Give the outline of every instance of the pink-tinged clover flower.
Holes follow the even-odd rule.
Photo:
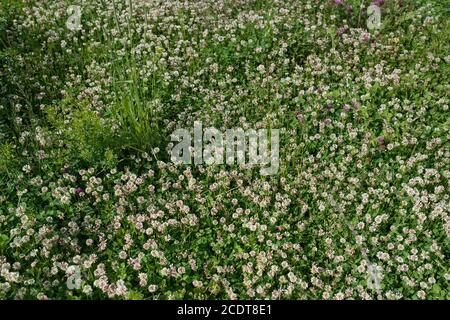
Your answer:
[[[380,145],[384,145],[385,144],[385,140],[383,136],[381,136],[377,138],[377,140]]]
[[[334,3],[337,5],[343,5],[344,4],[343,0],[334,0]]]
[[[85,191],[80,187],[78,187],[75,189],[75,193],[78,195],[83,192]]]
[[[343,107],[344,112],[349,112],[350,108],[351,107],[347,104],[346,103]]]
[[[381,6],[385,3],[385,0],[376,0],[372,2],[374,3],[373,4],[380,7]]]
[[[338,34],[340,35],[344,34],[347,30],[345,27],[340,27],[338,30]]]
[[[297,112],[296,111],[296,115],[295,113],[297,120],[301,123],[305,122],[304,121],[304,117],[301,113]]]

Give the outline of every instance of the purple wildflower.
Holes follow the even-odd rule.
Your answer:
[[[381,136],[377,138],[377,140],[380,145],[384,145],[385,141],[385,140],[383,136]]]
[[[297,111],[296,116],[297,120],[302,123],[303,121],[304,123],[304,118],[302,114],[298,112]]]
[[[343,107],[344,112],[349,112],[350,108],[351,107],[347,104],[346,103]]]
[[[338,30],[338,34],[340,35],[344,34],[347,30],[345,27],[340,27]]]
[[[83,192],[85,191],[80,187],[78,187],[75,189],[75,193],[78,195]]]

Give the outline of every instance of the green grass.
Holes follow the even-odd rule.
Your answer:
[[[225,299],[449,299],[448,228],[449,144],[449,6],[443,1],[388,1],[382,7],[382,28],[377,31],[366,30],[366,8],[372,1],[346,1],[354,10],[327,1],[224,1],[223,8],[204,1],[181,2],[85,1],[82,6],[82,32],[66,29],[67,7],[76,1],[14,1],[0,1],[0,270],[0,299]],[[178,166],[170,162],[167,150],[171,132],[178,128],[192,129],[195,120],[224,131],[229,128],[281,128],[279,174],[263,178],[258,168],[249,169],[236,166]],[[82,288],[71,290],[66,286],[68,265],[81,268]],[[368,285],[367,262],[378,267],[381,286],[378,291]],[[114,290],[124,284],[127,290]]]

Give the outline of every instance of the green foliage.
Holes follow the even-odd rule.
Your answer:
[[[67,6],[77,1],[0,1],[0,276],[0,298],[9,299],[224,299],[378,299],[405,299],[449,299],[450,286],[448,213],[449,157],[449,8],[446,1],[386,1],[382,6],[381,30],[366,30],[366,8],[372,1],[346,0],[344,6],[328,0],[314,2],[258,0],[197,1],[82,1],[81,30],[67,30]],[[263,177],[258,169],[235,165],[205,166],[180,166],[170,162],[166,151],[170,133],[177,128],[190,128],[195,120],[222,130],[230,128],[282,128],[279,175]],[[81,288],[71,289],[66,286],[69,266],[80,267]],[[382,285],[377,289],[369,285],[368,261],[376,267]]]
[[[64,143],[63,149],[69,159],[73,159],[79,162],[80,166],[96,163],[112,168],[117,160],[117,153],[120,150],[121,146],[116,137],[110,124],[100,117],[98,113],[88,109],[86,101],[78,102],[69,99],[61,102],[60,106],[46,109],[46,117],[52,129]],[[70,108],[70,114],[66,113]]]

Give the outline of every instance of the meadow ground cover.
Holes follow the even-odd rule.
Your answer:
[[[0,9],[0,299],[450,299],[449,230],[449,179],[450,5],[449,1],[391,0],[219,0],[215,1],[135,0],[63,0],[1,0]],[[251,164],[180,164],[170,161],[171,133],[180,128],[193,129],[195,120],[224,132],[230,128],[255,129],[279,129],[279,166],[275,175],[261,175],[260,168]],[[370,27],[367,9],[371,4],[379,8],[381,25]]]

